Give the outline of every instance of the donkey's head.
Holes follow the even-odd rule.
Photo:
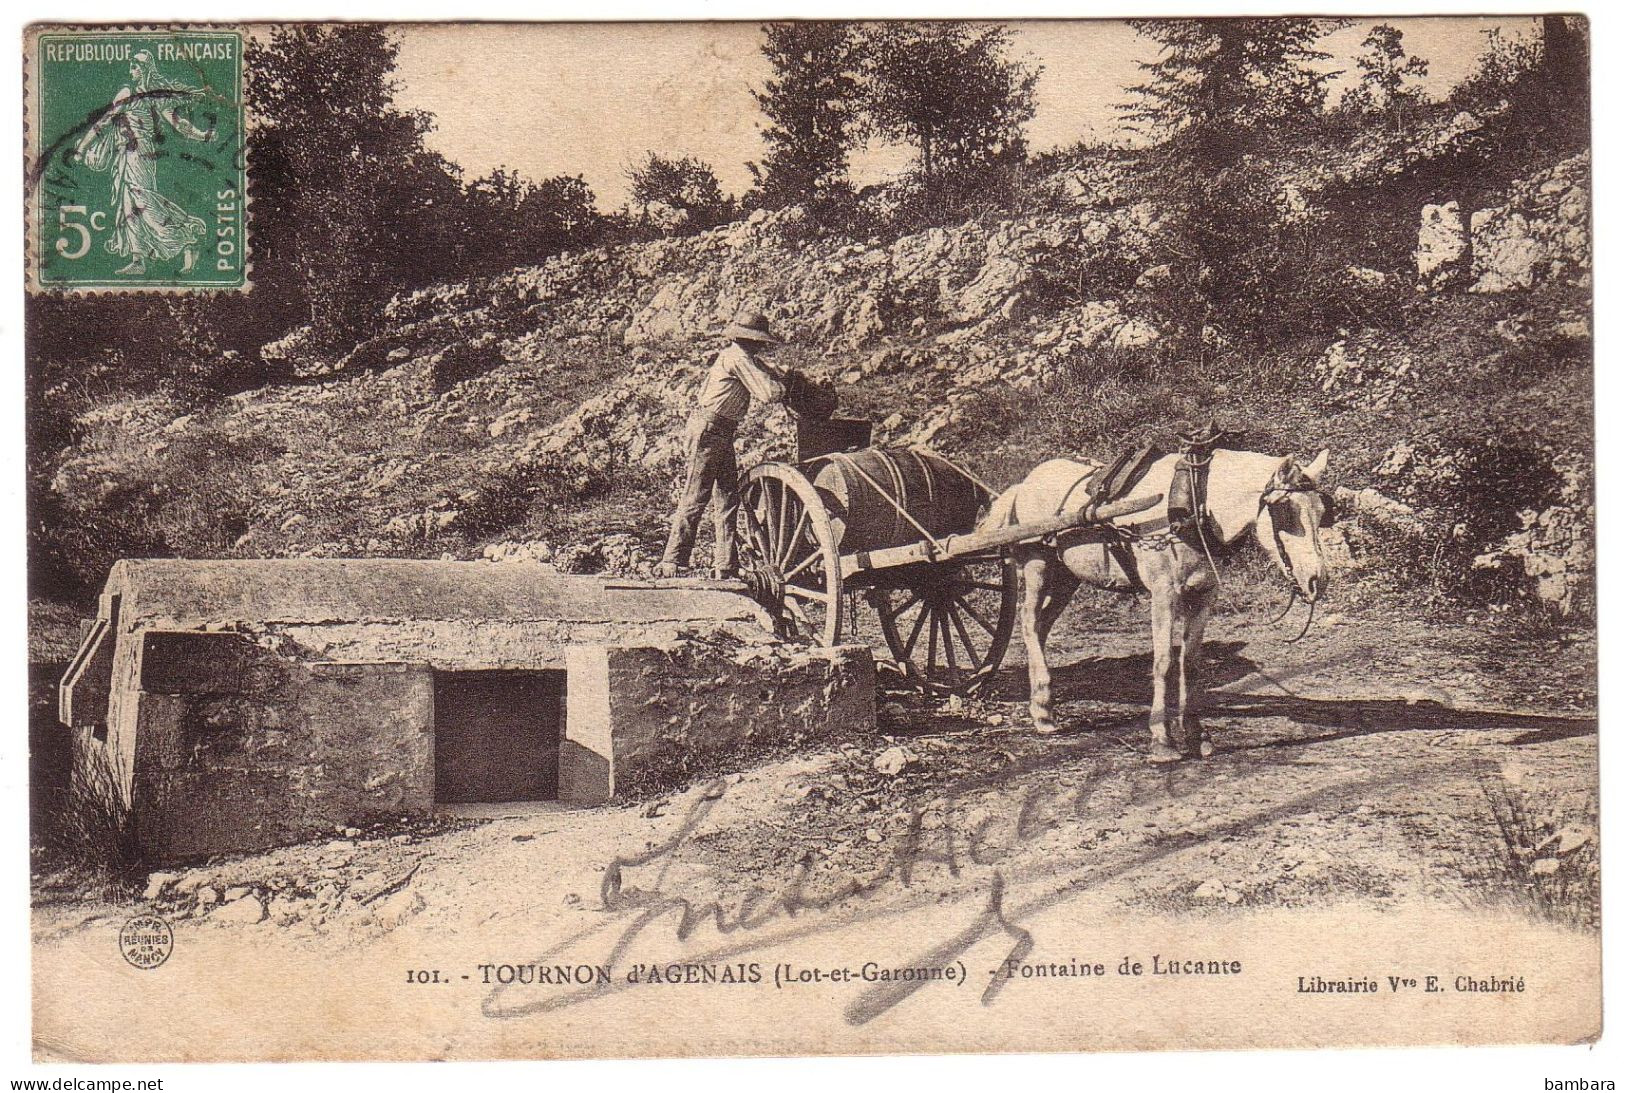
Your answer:
[[[1259,543],[1273,559],[1307,602],[1315,603],[1326,588],[1326,567],[1319,534],[1330,518],[1330,506],[1318,485],[1328,464],[1328,452],[1323,450],[1308,464],[1304,466],[1291,457],[1283,459],[1268,481],[1260,497],[1255,532]]]

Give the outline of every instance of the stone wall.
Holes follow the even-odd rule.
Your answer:
[[[589,804],[666,785],[710,769],[742,764],[736,753],[778,746],[795,746],[843,732],[872,732],[875,724],[874,667],[871,652],[865,645],[809,650],[777,646],[749,646],[732,650],[687,641],[664,646],[625,648],[578,646],[570,649],[568,710],[560,766],[560,799]]]
[[[307,664],[283,658],[233,634],[148,632],[142,642],[132,799],[143,848],[157,860],[257,849],[295,841],[371,815],[426,814],[434,805],[433,673],[425,666],[401,664]]]

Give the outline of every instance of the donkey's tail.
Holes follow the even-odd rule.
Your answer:
[[[1015,523],[1015,509],[1021,484],[1019,483],[1006,489],[991,502],[987,513],[978,524],[978,530],[990,530],[1009,526]]]

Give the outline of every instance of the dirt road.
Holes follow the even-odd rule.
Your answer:
[[[1513,642],[1487,629],[1335,617],[1298,646],[1254,616],[1220,616],[1211,628],[1209,725],[1219,748],[1211,759],[1162,769],[1145,762],[1147,667],[1140,618],[1128,610],[1061,631],[1054,646],[1060,735],[1036,737],[1025,720],[1023,667],[1009,666],[990,697],[969,703],[887,700],[880,738],[834,740],[808,753],[771,756],[749,771],[721,772],[665,796],[587,811],[538,806],[496,818],[336,832],[332,839],[156,876],[145,899],[105,903],[36,877],[36,966],[71,960],[138,908],[150,907],[175,923],[176,945],[251,942],[344,961],[495,936],[546,940],[467,964],[472,983],[501,965],[559,958],[619,935],[614,960],[673,958],[653,938],[717,959],[753,959],[820,920],[848,929],[897,917],[1004,912],[1019,895],[1023,917],[1063,906],[1094,921],[1145,920],[1235,930],[1259,916],[1430,914],[1477,912],[1588,930],[1596,908],[1596,720],[1591,711],[1592,647],[1580,641]]]
[[[340,937],[385,899],[355,900],[415,862],[418,871],[400,889],[421,898],[422,914],[467,922],[517,912],[506,901],[517,887],[489,879],[524,876],[590,903],[599,897],[592,877],[564,879],[569,861],[590,869],[666,836],[700,793],[721,793],[672,860],[709,876],[718,899],[740,898],[742,881],[768,892],[809,861],[812,877],[882,875],[916,844],[930,857],[954,852],[955,862],[921,862],[909,885],[946,892],[981,883],[981,866],[1087,873],[1118,901],[1168,908],[1299,905],[1467,898],[1479,860],[1503,852],[1485,788],[1520,791],[1553,826],[1583,824],[1594,805],[1596,754],[1589,642],[1514,643],[1486,629],[1332,617],[1296,646],[1255,616],[1221,616],[1210,629],[1208,725],[1219,747],[1213,759],[1162,770],[1145,763],[1144,705],[1149,684],[1141,621],[1132,605],[1104,618],[1099,608],[1059,629],[1053,646],[1061,735],[1038,738],[1027,728],[1022,665],[1008,665],[990,697],[966,703],[892,698],[881,706],[881,738],[835,740],[809,754],[772,757],[760,766],[662,798],[587,812],[534,808],[531,815],[414,832],[384,828],[187,871],[160,901],[169,910],[209,919],[228,890],[252,889],[272,921]],[[70,892],[42,890],[41,927],[58,929]],[[200,906],[184,894],[202,887],[222,898]]]

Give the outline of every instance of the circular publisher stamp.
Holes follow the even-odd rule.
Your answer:
[[[169,958],[173,949],[174,937],[171,926],[164,918],[150,914],[142,914],[131,918],[124,923],[119,932],[119,948],[125,960],[137,969],[150,970],[163,965]]]

